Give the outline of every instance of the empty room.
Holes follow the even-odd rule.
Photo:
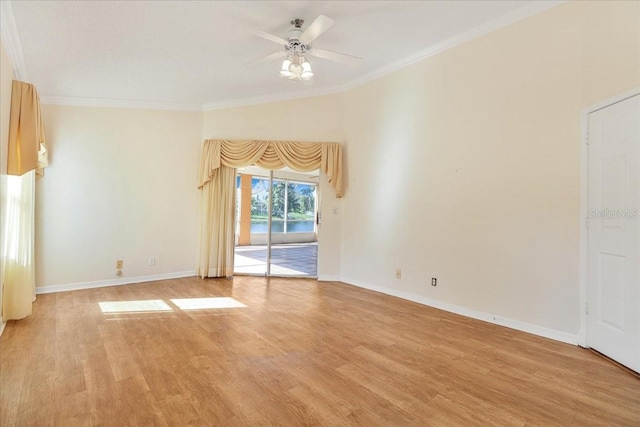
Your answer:
[[[640,426],[640,1],[38,1],[0,0],[0,318],[0,426]]]

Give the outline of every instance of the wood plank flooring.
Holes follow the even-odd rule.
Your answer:
[[[38,296],[32,317],[8,324],[0,342],[0,426],[129,426],[302,426],[307,425],[330,426],[586,426],[640,425],[640,380],[586,350],[452,314],[344,284],[303,279],[270,279],[238,276],[234,279],[206,280],[190,278]],[[127,311],[102,313],[100,302],[158,300],[166,305],[164,311],[142,311],[132,304]],[[190,303],[229,302],[212,297],[231,297],[247,307],[188,309],[177,299],[194,298]]]

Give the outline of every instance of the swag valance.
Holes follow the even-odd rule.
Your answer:
[[[43,175],[43,168],[48,165],[48,159],[45,138],[44,126],[41,113],[39,96],[34,85],[24,82],[13,80],[12,85],[11,104],[9,130],[7,166],[7,175],[22,175],[34,169],[38,175]]]
[[[248,166],[254,164],[266,169],[273,170],[286,166],[294,170],[304,172],[319,169],[327,176],[330,184],[335,189],[337,197],[342,197],[343,193],[342,172],[342,146],[337,143],[309,143],[285,141],[237,140],[211,140],[205,140],[202,154],[199,175],[199,184],[198,188],[202,188],[205,184],[211,180],[216,170],[222,166],[237,168]]]

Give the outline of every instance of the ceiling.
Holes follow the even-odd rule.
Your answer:
[[[170,105],[187,109],[213,108],[336,92],[356,85],[415,61],[454,42],[480,35],[553,6],[558,2],[506,1],[63,1],[19,1],[7,2],[3,0],[3,24],[9,22],[16,35],[2,38],[14,40],[12,52],[24,55],[19,77],[35,84],[43,100],[64,102],[143,103],[147,105]],[[308,26],[320,14],[328,15],[336,24],[312,44],[317,47],[363,57],[361,65],[353,67],[316,58],[310,58],[315,74],[314,85],[310,86],[280,78],[278,60],[243,69],[244,64],[277,51],[281,46],[250,34],[243,26],[254,28],[282,36],[290,29],[289,20],[303,18]]]

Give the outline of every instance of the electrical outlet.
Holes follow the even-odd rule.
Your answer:
[[[122,269],[123,267],[123,260],[117,260],[116,263],[116,269]]]
[[[148,260],[148,266],[154,266],[155,264],[155,257],[149,257]]]
[[[396,277],[397,279],[401,279],[401,269],[396,269]]]
[[[431,285],[433,286],[437,286],[437,278],[432,278],[431,281]]]

